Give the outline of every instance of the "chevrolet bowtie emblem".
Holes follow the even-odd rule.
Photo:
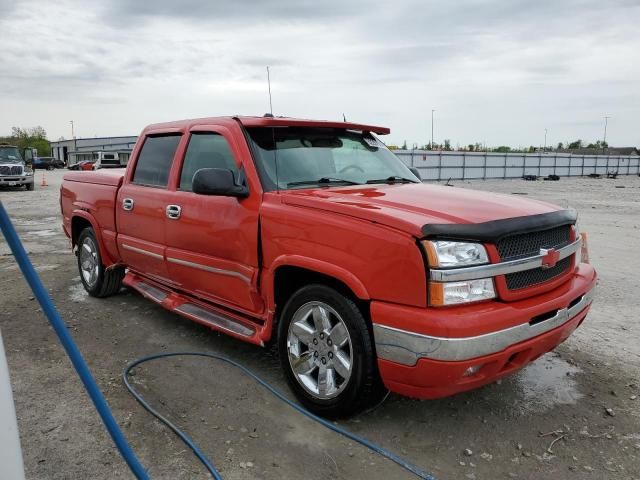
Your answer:
[[[554,267],[557,263],[559,259],[560,255],[559,251],[553,248],[549,249],[545,249],[541,248],[540,251],[540,255],[542,255],[542,262],[541,269],[548,269]]]

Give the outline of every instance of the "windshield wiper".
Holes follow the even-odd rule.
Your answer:
[[[287,184],[287,187],[295,186],[312,185],[345,184],[348,185],[360,185],[361,183],[348,180],[344,179],[329,177],[322,177],[316,180],[310,180],[291,182]]]
[[[391,183],[419,183],[414,180],[406,178],[399,176],[389,176],[389,177],[382,179],[377,179],[367,180],[365,184]]]

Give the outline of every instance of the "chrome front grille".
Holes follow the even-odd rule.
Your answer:
[[[552,248],[559,249],[570,243],[570,224],[550,229],[536,232],[508,236],[497,242],[496,246],[502,262],[539,255],[541,249],[548,249]],[[561,260],[554,266],[550,268],[537,268],[504,275],[508,290],[516,290],[541,284],[564,274],[571,266],[571,256]]]
[[[4,176],[13,175],[22,175],[23,173],[22,169],[23,167],[19,165],[3,165],[1,166],[0,167],[0,175],[6,175]]]
[[[506,275],[505,278],[508,290],[515,290],[529,287],[537,285],[553,279],[565,273],[571,264],[571,257],[567,257],[561,260],[553,267],[547,269],[537,268],[523,271]]]
[[[567,245],[570,243],[570,225],[562,226],[543,231],[512,235],[505,237],[497,242],[496,246],[502,262],[506,261],[538,255],[542,247],[546,249],[553,248],[558,249]]]

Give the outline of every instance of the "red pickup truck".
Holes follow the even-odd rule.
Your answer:
[[[260,345],[276,342],[287,381],[301,402],[313,411],[328,416],[347,415],[368,406],[388,389],[410,397],[437,398],[476,388],[514,372],[560,344],[582,323],[591,305],[597,273],[584,259],[586,252],[573,212],[539,201],[422,183],[414,170],[405,166],[377,137],[389,133],[387,128],[351,123],[304,120],[266,116],[206,118],[151,125],[142,132],[126,169],[66,173],[61,189],[62,224],[76,252],[81,279],[89,295],[101,297],[117,293],[124,284],[171,311],[242,340]]]

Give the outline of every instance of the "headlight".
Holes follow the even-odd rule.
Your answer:
[[[422,241],[427,254],[430,268],[456,268],[486,264],[490,262],[484,245],[478,243],[445,241]],[[496,297],[494,282],[492,278],[455,282],[429,282],[429,303],[433,306],[444,306],[462,304],[492,299]]]
[[[457,282],[447,282],[441,283],[432,281],[429,285],[429,297],[430,305],[435,306],[441,306],[454,305],[492,299],[496,297],[494,284],[492,278],[474,280]]]
[[[427,253],[430,267],[451,268],[477,265],[489,263],[488,256],[486,250],[482,244],[465,242],[443,241],[422,241],[423,245]]]

